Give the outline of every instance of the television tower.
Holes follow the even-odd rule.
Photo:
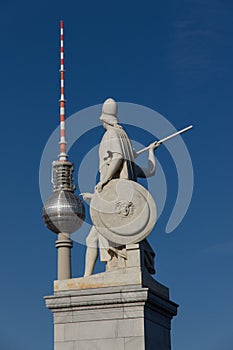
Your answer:
[[[68,161],[68,157],[66,149],[65,118],[65,101],[64,82],[65,75],[64,60],[64,22],[60,20],[60,98],[59,102],[60,106],[60,140],[59,144],[60,148],[60,152],[57,160],[52,162],[52,175],[53,193],[46,202],[43,208],[42,214],[44,222],[48,229],[59,235],[56,243],[56,247],[58,250],[58,274],[57,279],[62,280],[71,278],[71,265],[70,252],[73,245],[70,234],[78,230],[81,226],[85,217],[85,212],[84,207],[80,199],[74,194],[75,186],[73,183],[73,174],[74,168],[73,163]]]

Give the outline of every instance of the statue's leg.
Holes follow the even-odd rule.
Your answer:
[[[95,228],[93,226],[86,240],[87,247],[86,250],[85,264],[85,268],[84,277],[92,275],[98,255],[98,233]]]
[[[104,237],[100,234],[98,234],[98,238],[100,253],[100,261],[105,262],[107,262],[111,260],[112,256],[109,252],[109,247],[110,249],[109,242],[105,237]]]
[[[87,246],[86,253],[85,264],[85,268],[84,277],[92,275],[94,270],[95,265],[98,255],[98,248],[88,247]]]

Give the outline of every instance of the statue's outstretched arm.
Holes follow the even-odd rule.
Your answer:
[[[149,147],[148,162],[148,166],[147,168],[143,168],[137,165],[136,164],[136,169],[137,177],[143,178],[147,178],[155,175],[156,163],[155,155],[154,154],[154,150],[160,145],[155,145],[153,142]]]

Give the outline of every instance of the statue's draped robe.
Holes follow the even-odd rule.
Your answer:
[[[99,148],[99,160],[100,182],[104,177],[108,170],[108,164],[114,159],[118,158],[122,159],[122,163],[119,169],[112,178],[128,179],[133,181],[137,180],[135,165],[134,160],[134,155],[131,142],[124,130],[119,126],[114,127],[110,127],[105,133],[101,141]],[[87,239],[87,246],[96,246],[97,239],[99,241],[100,255],[100,261],[108,261],[112,258],[108,251],[111,246],[116,246],[114,243],[110,242],[100,234],[94,226],[93,226],[91,230]]]
[[[99,148],[99,160],[100,182],[102,177],[104,177],[106,170],[107,172],[108,163],[113,159],[119,157],[123,159],[122,165],[117,173],[112,177],[115,178],[127,179],[135,181],[137,180],[135,168],[133,149],[132,148],[131,142],[127,135],[123,129],[119,127],[112,127],[106,131],[101,141]]]

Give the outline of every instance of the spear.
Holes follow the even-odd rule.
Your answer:
[[[189,130],[194,126],[191,125],[187,127],[168,136],[158,141],[156,141],[155,140],[154,145],[159,145],[167,141],[176,136]],[[136,156],[137,156],[146,151],[152,146],[150,145],[146,147],[138,151],[137,150]]]

